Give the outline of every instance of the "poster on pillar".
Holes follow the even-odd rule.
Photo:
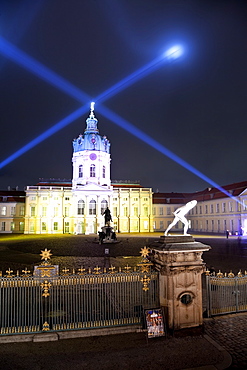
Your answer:
[[[156,308],[152,309],[148,309],[144,310],[144,315],[146,323],[147,331],[148,338],[153,338],[158,337],[165,336],[165,328],[164,324],[163,313],[161,308]]]

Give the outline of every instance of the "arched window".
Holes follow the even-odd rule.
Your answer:
[[[95,215],[96,213],[96,202],[95,200],[91,200],[89,203],[89,215]]]
[[[79,178],[82,178],[83,176],[83,166],[81,165],[79,165]]]
[[[93,163],[90,167],[90,177],[95,177],[95,166]]]
[[[106,174],[106,170],[105,166],[103,166],[102,175],[102,176],[104,179]]]
[[[78,213],[77,211],[78,215],[84,215],[85,203],[83,200],[79,200],[78,203]]]
[[[106,200],[102,200],[101,203],[101,212],[102,216],[105,210],[108,206],[108,202]]]

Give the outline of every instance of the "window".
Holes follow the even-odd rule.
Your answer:
[[[143,200],[144,202],[148,201],[148,198],[144,198]]]
[[[199,209],[200,214],[202,214],[202,206],[200,204]]]
[[[15,223],[13,222],[11,222],[11,231],[14,231],[15,227]]]
[[[25,206],[20,206],[19,214],[20,216],[24,216],[25,212]]]
[[[65,217],[69,217],[69,207],[65,206],[64,213]]]
[[[229,202],[229,211],[232,212],[233,212],[233,206],[232,202]]]
[[[134,216],[138,217],[138,207],[134,207]]]
[[[34,197],[33,195],[31,198],[31,201],[35,201],[36,199],[35,195]]]
[[[5,222],[1,222],[1,231],[5,231],[6,227],[6,223]]]
[[[65,200],[68,201],[71,199],[69,197],[65,197]]]
[[[163,207],[159,207],[159,215],[163,215]]]
[[[147,230],[148,230],[148,221],[144,221],[144,229]]]
[[[167,215],[171,215],[171,207],[167,207]]]
[[[47,215],[47,207],[42,207],[42,217],[46,217]]]
[[[108,206],[108,202],[106,200],[102,200],[101,203],[101,212],[102,216]]]
[[[42,231],[46,231],[46,222],[42,222]]]
[[[36,207],[32,206],[30,208],[31,213],[30,211],[31,215],[32,216],[34,217],[35,215],[35,208]]]
[[[117,217],[117,207],[113,207],[113,216],[116,217]]]
[[[153,215],[156,215],[156,207],[153,207]]]
[[[1,215],[4,216],[7,214],[7,207],[6,206],[2,206],[1,211]]]
[[[24,231],[24,222],[20,222],[19,225],[19,229],[20,231]]]
[[[226,203],[222,203],[222,212],[225,213],[226,211]]]
[[[85,203],[83,200],[79,200],[78,203],[77,214],[80,215],[84,215]],[[65,207],[65,209],[67,208],[69,207]]]
[[[117,198],[113,198],[113,202],[114,200],[115,202],[119,199]]]
[[[212,220],[212,231],[214,231],[214,220]]]
[[[96,177],[95,172],[95,166],[93,163],[90,167],[90,177]]]
[[[106,170],[105,166],[103,166],[102,173],[102,177],[105,178],[106,176]]]
[[[164,229],[164,222],[162,221],[160,221],[160,229]]]
[[[212,203],[210,206],[210,211],[212,215],[214,212],[214,208]]]
[[[53,227],[54,231],[58,231],[58,222],[54,222]]]
[[[54,217],[57,217],[58,215],[58,207],[54,207]]]
[[[11,216],[15,215],[16,213],[16,207],[15,206],[11,206],[11,211],[10,212]]]
[[[219,204],[216,204],[216,213],[219,213],[219,208],[220,210],[219,205]]]
[[[30,224],[30,232],[34,232],[34,222],[31,221]]]
[[[209,213],[208,212],[208,205],[205,205],[205,214]]]
[[[128,207],[124,207],[124,216],[127,217],[128,215]]]
[[[136,198],[132,199],[136,202],[138,201],[138,198]]]
[[[144,216],[147,217],[148,215],[148,207],[144,207]]]
[[[217,223],[218,225],[218,233],[220,230],[220,221],[219,219]]]
[[[79,170],[78,177],[81,178],[83,177],[83,166],[81,165],[79,165]]]
[[[65,222],[65,233],[69,233],[69,222]]]
[[[96,202],[95,200],[91,200],[89,203],[89,215],[96,215]]]
[[[43,201],[46,201],[47,199],[47,197],[43,197]]]

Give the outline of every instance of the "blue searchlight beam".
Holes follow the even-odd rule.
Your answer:
[[[60,76],[32,58],[4,39],[0,36],[0,52],[10,59],[67,94],[75,98],[79,101],[88,103],[91,99],[88,95],[70,83]],[[104,116],[119,126],[132,134],[177,163],[230,197],[235,199],[232,195],[212,180],[203,174],[188,163],[127,121],[100,104],[99,110]],[[141,78],[149,74],[160,66],[162,61],[169,60],[173,60],[181,56],[184,49],[180,46],[174,46],[167,51],[162,55],[114,85],[98,96],[95,100],[101,102],[118,93]],[[58,131],[82,115],[88,110],[88,106],[83,106],[60,121],[17,151],[0,163],[0,169],[2,168]]]

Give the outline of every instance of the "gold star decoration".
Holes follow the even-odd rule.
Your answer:
[[[46,247],[44,251],[41,251],[40,257],[41,255],[41,260],[45,259],[44,260],[46,261],[51,258],[52,254],[51,253],[50,254],[51,250],[48,251]]]
[[[146,258],[147,258],[148,255],[150,251],[150,249],[145,246],[144,248],[141,248],[140,254],[141,252],[141,257]]]

